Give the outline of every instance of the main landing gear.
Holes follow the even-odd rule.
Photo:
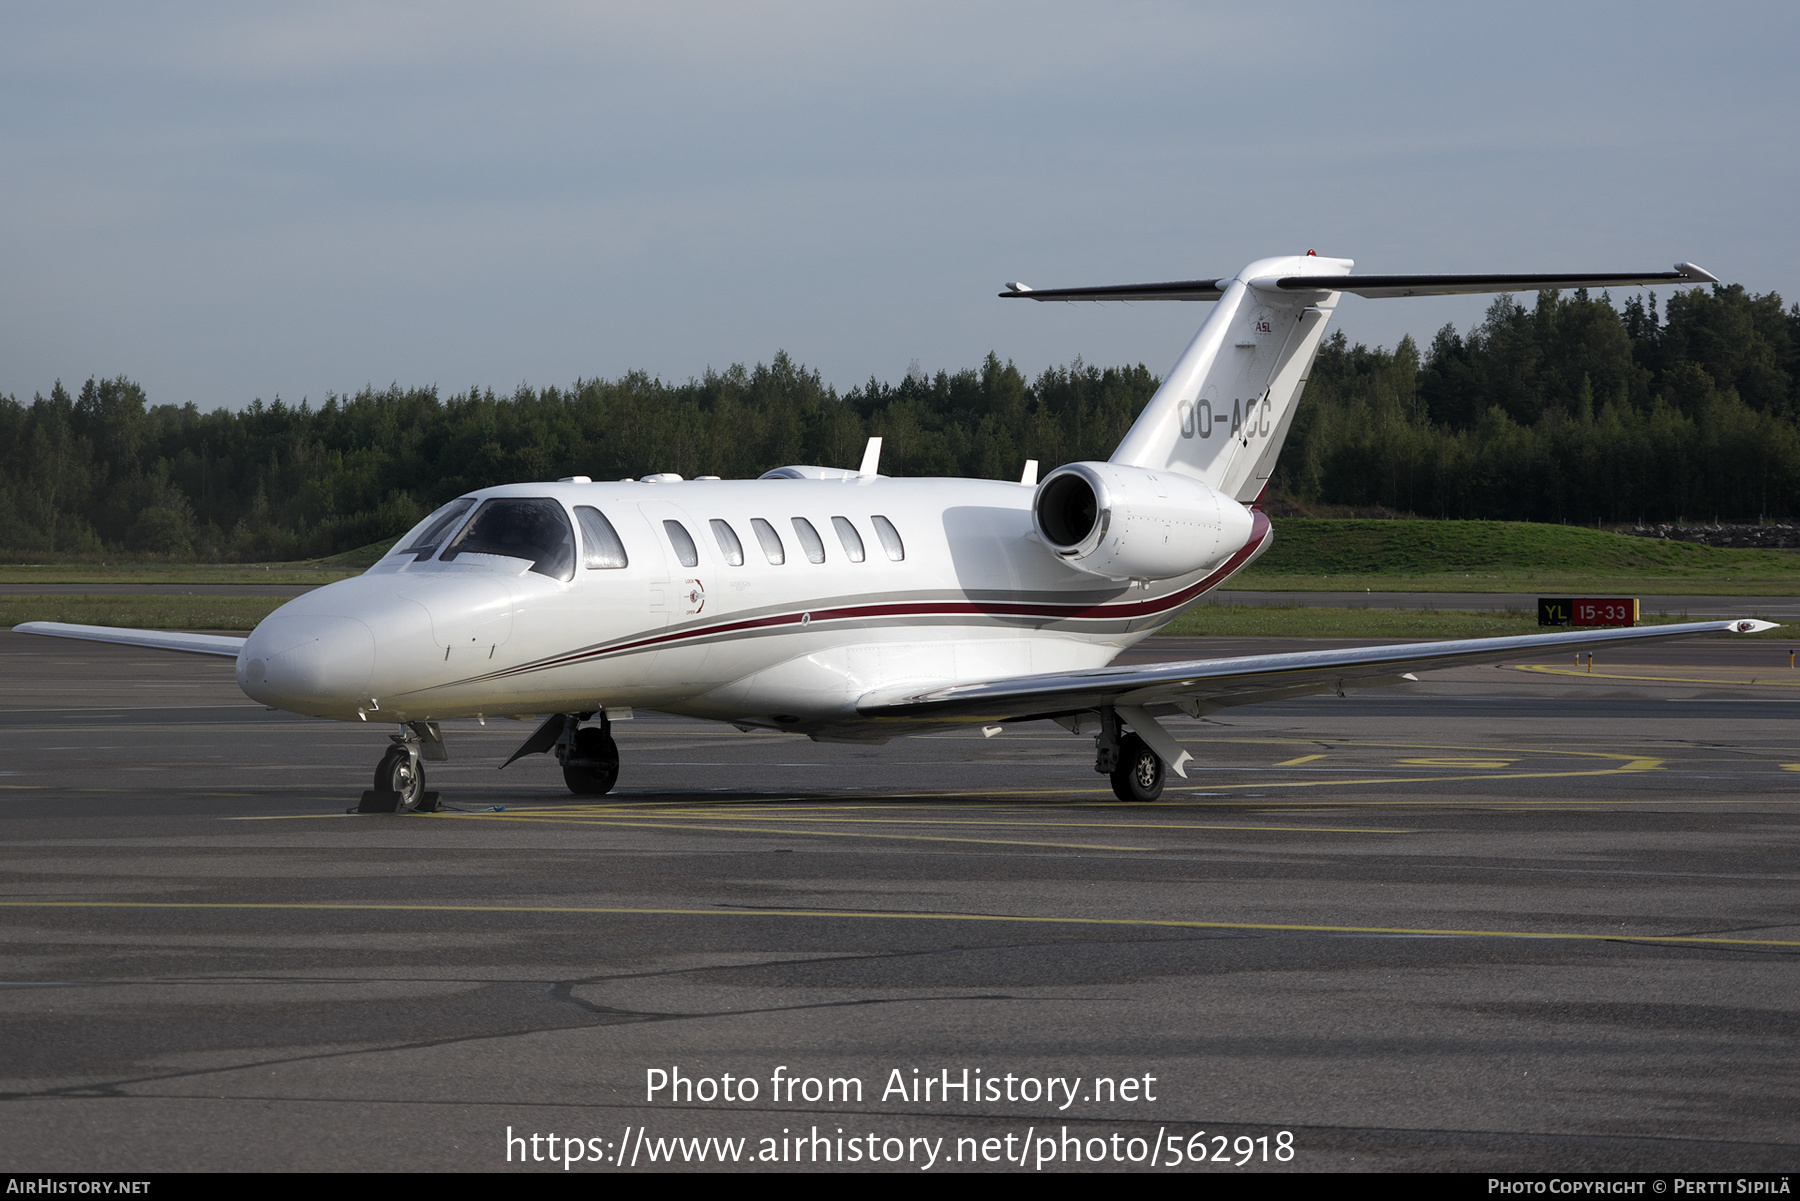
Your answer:
[[[619,752],[610,730],[610,722],[602,712],[599,727],[582,727],[581,722],[592,719],[593,713],[553,714],[502,764],[502,768],[525,755],[553,752],[562,766],[565,784],[573,794],[584,796],[604,795],[613,788],[619,773]]]
[[[1108,707],[1100,711],[1101,727],[1096,736],[1096,772],[1108,775],[1115,796],[1123,802],[1153,802],[1159,798],[1164,788],[1165,766],[1162,759],[1136,733],[1122,734],[1116,711]]]

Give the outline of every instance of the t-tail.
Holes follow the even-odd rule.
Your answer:
[[[1266,489],[1333,310],[1343,292],[1374,298],[1640,285],[1717,283],[1716,278],[1691,263],[1678,263],[1673,271],[1629,274],[1352,275],[1353,260],[1320,257],[1310,251],[1306,254],[1254,261],[1233,277],[1083,288],[1037,289],[1011,283],[1001,297],[1041,300],[1209,300],[1217,303],[1109,461],[1116,466],[1185,475],[1244,505],[1254,504]]]
[[[1220,299],[1110,460],[1114,463],[1173,472],[1196,478],[1242,504],[1255,502],[1266,488],[1339,293],[1332,291],[1286,293],[1266,286],[1264,281],[1302,274],[1339,276],[1349,274],[1353,260],[1307,257],[1259,259],[1233,278],[1215,281]]]

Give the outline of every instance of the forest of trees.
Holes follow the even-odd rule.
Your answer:
[[[1145,366],[1103,369],[1077,361],[1030,379],[991,355],[979,368],[866,384],[841,394],[780,353],[770,363],[672,384],[637,374],[502,395],[476,388],[442,398],[436,388],[369,390],[316,405],[254,402],[238,411],[155,404],[129,379],[88,380],[74,396],[60,384],[28,403],[0,395],[0,550],[16,557],[120,552],[217,560],[286,560],[331,554],[397,535],[442,501],[481,485],[583,474],[602,480],[662,471],[746,478],[787,462],[854,466],[867,436],[882,435],[884,473],[1016,478],[1026,457],[1043,465],[1107,457],[1159,383]],[[1677,292],[1660,315],[1654,301],[1541,293],[1531,309],[1502,296],[1466,336],[1446,325],[1422,354],[1410,337],[1391,350],[1328,339],[1315,366],[1273,485],[1281,496],[1305,504],[1374,506],[1427,516],[1608,523],[1702,517],[1787,519],[1800,514],[1800,308],[1732,286]]]

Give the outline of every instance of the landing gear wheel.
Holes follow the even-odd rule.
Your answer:
[[[595,796],[607,794],[616,782],[619,770],[619,753],[615,742],[610,734],[599,728],[589,727],[576,730],[563,766],[563,773],[566,785],[573,794]]]
[[[1139,736],[1133,734],[1120,738],[1118,765],[1110,775],[1112,790],[1119,800],[1127,802],[1152,802],[1158,799],[1163,790],[1165,773],[1164,763]]]
[[[373,786],[376,791],[398,793],[400,798],[396,812],[415,812],[424,796],[424,776],[422,767],[415,756],[404,747],[394,746],[385,753],[374,774]]]

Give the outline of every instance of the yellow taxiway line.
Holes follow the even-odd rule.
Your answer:
[[[1174,823],[1055,822],[918,818],[907,816],[901,809],[892,818],[839,817],[822,814],[786,816],[759,816],[753,811],[737,814],[739,821],[926,826],[977,826],[988,827],[1147,830],[1344,833],[1392,834],[1418,832],[1408,829],[1341,827],[1308,827]],[[455,817],[539,820],[594,820],[610,822],[626,818],[656,818],[687,823],[720,821],[711,810],[693,813],[616,810],[559,811],[552,809],[509,811],[505,813],[448,813]]]
[[[1283,933],[1485,938],[1517,940],[1611,942],[1778,947],[1800,947],[1800,941],[1718,936],[1396,927],[1138,918],[1117,918],[1003,914],[898,912],[842,909],[620,907],[616,906],[523,906],[411,903],[326,902],[157,902],[0,900],[0,908],[311,912],[395,912],[544,915],[827,918],[846,920],[884,920],[1256,931]]]
[[[1625,674],[1614,672],[1590,671],[1584,669],[1543,664],[1514,665],[1517,670],[1556,675],[1579,676],[1585,678],[1692,684],[1755,686],[1777,686],[1800,687],[1800,679],[1771,679],[1763,677],[1752,677],[1748,679],[1723,679]]]

